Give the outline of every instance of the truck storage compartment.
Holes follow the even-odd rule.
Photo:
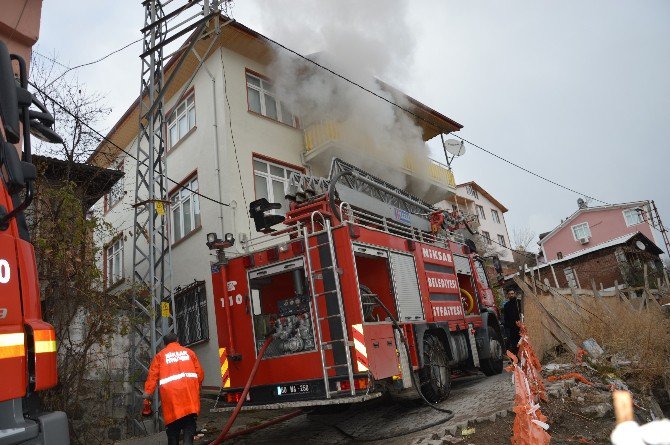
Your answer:
[[[316,346],[309,292],[306,285],[304,264],[302,259],[298,259],[249,272],[249,285],[251,292],[253,322],[256,350],[260,349],[267,336],[273,329],[276,333],[275,339],[268,348],[264,357],[269,358],[305,352],[316,351]]]
[[[355,260],[361,296],[361,302],[365,322],[369,322],[382,321],[387,319],[388,315],[379,305],[377,301],[368,294],[375,294],[389,310],[396,320],[398,316],[393,291],[391,274],[388,257],[388,253],[385,249],[381,249],[370,246],[354,245]]]

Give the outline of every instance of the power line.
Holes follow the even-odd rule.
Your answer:
[[[29,82],[31,86],[37,90],[41,94],[52,102],[81,124],[97,135],[102,140],[104,140],[135,160],[135,161],[139,161],[137,157],[115,143],[109,138],[98,131],[80,118],[65,106],[56,100],[51,96],[38,87],[33,82]],[[186,190],[200,197],[220,205],[229,207],[231,204],[224,203],[199,192],[191,189],[180,181],[176,181],[166,175],[163,174],[164,178],[176,185],[180,185]]]
[[[322,69],[346,82],[351,84],[370,94],[428,124],[444,133],[450,133],[450,131],[441,127],[434,122],[430,121],[423,117],[387,98],[335,71],[270,38],[266,36],[261,36],[266,40],[277,46]],[[559,183],[522,166],[499,155],[458,135],[454,134],[452,135],[478,149],[523,171],[536,177],[573,193],[595,200],[604,204],[608,204],[607,202],[581,192]]]
[[[51,85],[71,71],[84,67],[96,64],[110,57],[115,54],[120,52],[139,42],[144,39],[140,38],[121,47],[97,59],[78,65],[72,67],[68,67],[65,65],[55,60],[45,56],[38,52],[34,51],[38,55],[54,62],[66,68],[67,69],[54,79],[49,85]]]

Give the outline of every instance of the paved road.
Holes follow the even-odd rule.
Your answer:
[[[454,411],[454,419],[444,422],[445,414],[425,406],[411,403],[398,403],[377,399],[364,404],[356,405],[342,413],[335,415],[302,415],[281,424],[251,434],[234,442],[240,444],[261,444],[265,443],[280,444],[302,443],[319,444],[339,444],[354,443],[363,441],[381,444],[408,444],[422,437],[429,437],[437,433],[440,437],[445,435],[445,430],[455,429],[467,422],[489,418],[494,419],[496,415],[502,415],[512,408],[514,392],[510,373],[488,378],[481,376],[466,377],[455,382],[450,398],[439,406]]]
[[[481,375],[462,378],[454,381],[451,396],[439,406],[454,411],[454,418],[445,422],[445,414],[420,404],[410,402],[400,403],[379,399],[356,405],[339,414],[321,415],[301,415],[290,420],[230,442],[238,444],[294,444],[298,443],[321,444],[344,444],[364,442],[381,445],[409,444],[436,435],[443,438],[449,431],[453,434],[466,423],[492,418],[498,415],[504,415],[512,408],[514,392],[511,374],[505,373],[487,378]],[[269,411],[259,412],[248,411],[242,413],[235,424],[239,429],[276,416],[278,412]],[[138,445],[143,444],[162,445],[167,443],[164,433],[151,436],[124,441],[123,445]],[[226,419],[226,414],[207,415],[203,413],[198,425],[212,421],[222,425]],[[203,404],[203,411],[208,408]]]

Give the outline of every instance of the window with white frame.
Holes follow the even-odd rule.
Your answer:
[[[497,210],[493,209],[491,209],[491,213],[493,221],[496,223],[500,223],[500,218],[499,213]]]
[[[467,195],[468,194],[472,196],[476,199],[479,199],[478,191],[471,185],[467,185],[466,188]]]
[[[482,234],[485,240],[487,245],[490,245],[491,243],[491,238],[490,233],[486,231],[482,231]]]
[[[256,199],[266,198],[269,202],[276,203],[280,203],[282,207],[274,212],[284,215],[288,210],[288,202],[285,197],[288,185],[288,182],[291,172],[300,172],[295,169],[291,169],[276,163],[270,162],[263,159],[254,157],[253,160],[254,176],[254,180]]]
[[[505,239],[503,235],[497,235],[498,240],[498,244],[499,244],[504,247],[508,247],[506,245]]]
[[[198,190],[199,192],[197,177],[187,181],[184,185],[170,196],[171,221],[173,241],[177,241],[199,227],[201,223]]]
[[[205,281],[196,281],[188,286],[175,292],[175,317],[178,335],[181,344],[185,346],[198,342],[209,339],[208,323],[207,316],[207,303]]]
[[[297,128],[298,126],[298,120],[285,103],[277,99],[275,89],[272,83],[268,80],[247,72],[246,75],[248,103],[248,109],[253,112],[257,113],[272,119]]]
[[[478,215],[481,220],[486,220],[485,212],[483,207],[479,205],[476,205]]]
[[[642,215],[642,211],[635,208],[636,209],[627,209],[623,211],[624,218],[627,226],[631,226],[639,224],[643,222],[644,220]]]
[[[110,287],[119,282],[123,279],[123,240],[122,236],[120,236],[116,239],[105,248],[106,273],[105,275],[106,287]]]
[[[589,238],[591,235],[590,229],[588,224],[589,223],[585,222],[572,226],[572,228],[573,234],[576,240],[578,240],[584,238]]]
[[[167,121],[168,145],[171,148],[189,132],[195,126],[196,120],[194,93],[191,93],[190,95],[179,103],[169,115]]]

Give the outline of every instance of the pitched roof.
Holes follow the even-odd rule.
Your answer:
[[[600,211],[613,209],[647,205],[649,201],[636,201],[632,202],[615,204],[609,204],[601,206],[591,207],[579,208],[571,215],[552,230],[541,237],[538,242],[540,246],[559,231],[561,228],[565,227],[578,216],[584,213]]]
[[[276,48],[267,37],[236,21],[222,16],[225,23],[212,49],[224,46],[249,57],[262,63],[269,64],[273,59]],[[423,137],[425,141],[429,140],[443,132],[459,131],[464,126],[378,79],[381,88],[389,92],[399,94],[409,103],[408,108],[414,115],[414,121],[423,131]],[[105,137],[120,147],[127,147],[138,134],[139,110],[140,97],[137,97]],[[170,100],[174,95],[179,93],[181,87],[197,69],[199,62],[192,52],[185,55],[186,59],[175,79],[166,92],[164,101]],[[119,150],[112,144],[103,139],[86,162],[97,164],[103,164],[118,155]],[[165,65],[164,71],[166,80],[176,66],[184,51],[184,44],[181,50],[177,51]],[[200,54],[204,54],[211,41],[202,39],[194,47]],[[195,31],[187,38],[188,42],[196,36]],[[209,57],[215,54],[213,50]]]
[[[635,232],[635,233],[623,235],[609,240],[591,247],[579,250],[565,256],[561,259],[554,260],[536,267],[539,269],[549,265],[552,265],[570,260],[596,251],[630,242],[634,238],[639,237],[649,251],[654,254],[660,254],[664,252],[651,240],[642,233],[640,232]]]
[[[506,207],[496,199],[488,192],[478,184],[474,181],[471,181],[456,185],[457,188],[468,186],[468,185],[474,187],[480,193],[484,196],[499,209],[504,213],[508,212],[508,208]]]

